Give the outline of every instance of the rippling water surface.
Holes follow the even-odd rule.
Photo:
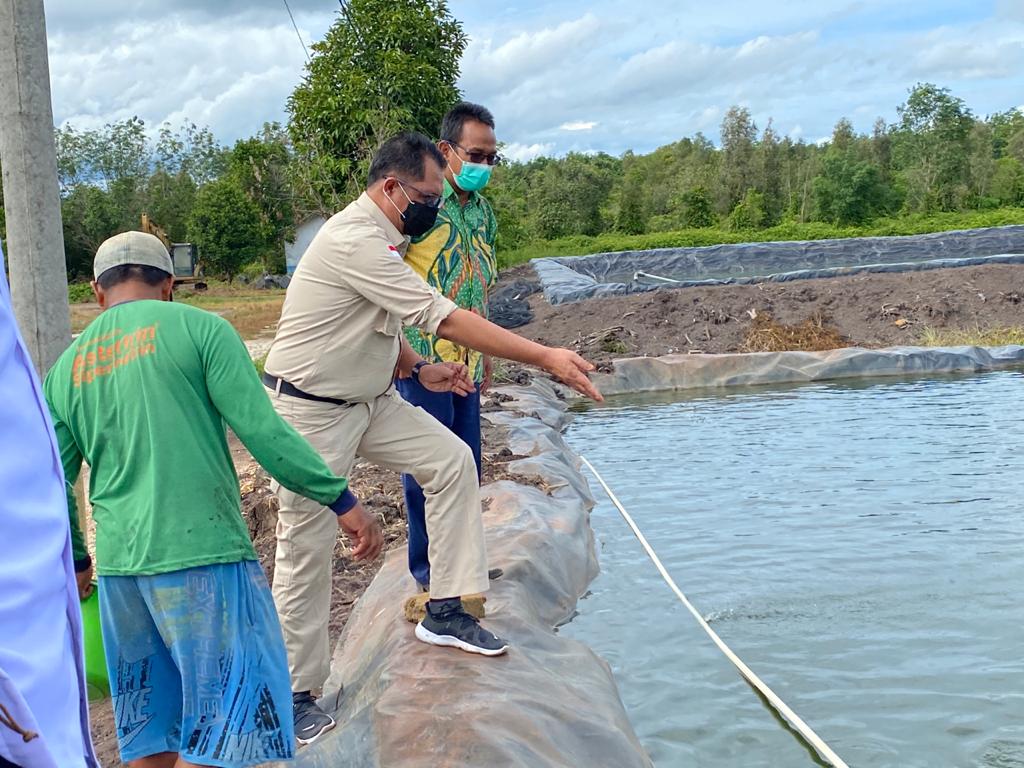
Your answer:
[[[579,414],[566,435],[571,445],[594,463],[633,516],[684,592],[731,647],[852,766],[1024,768],[1024,372],[1010,371],[967,377],[826,384],[623,400]],[[560,631],[586,642],[611,663],[634,727],[657,766],[812,766],[806,751],[781,728],[668,589],[616,511],[590,480],[599,501],[592,518],[603,570],[574,620]]]

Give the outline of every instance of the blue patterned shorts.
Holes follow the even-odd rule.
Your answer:
[[[263,570],[253,561],[203,566],[150,576],[100,576],[99,591],[103,638],[121,756],[124,762],[163,752],[177,752],[186,760],[197,764],[237,768],[293,757],[294,733],[287,659],[278,619]]]

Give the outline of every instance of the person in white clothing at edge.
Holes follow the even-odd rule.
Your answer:
[[[92,591],[90,580],[76,577],[61,458],[41,386],[13,316],[5,274],[3,254],[0,249],[0,542],[0,750],[0,768],[94,768],[98,766],[89,733],[79,599]]]
[[[384,142],[372,160],[366,192],[324,224],[303,256],[288,288],[276,336],[266,361],[264,380],[276,410],[321,453],[335,473],[347,474],[356,456],[414,477],[424,491],[431,571],[426,618],[416,626],[415,636],[424,642],[491,656],[504,653],[509,646],[464,611],[460,596],[487,591],[489,582],[476,465],[469,447],[428,413],[404,401],[394,387],[395,378],[414,376],[427,390],[469,393],[475,386],[464,365],[450,363],[429,364],[411,349],[401,329],[411,325],[479,352],[538,366],[589,398],[602,399],[586,375],[594,367],[571,350],[550,348],[516,335],[457,305],[426,284],[401,258],[411,238],[428,231],[434,223],[443,195],[445,160],[438,148],[422,133],[402,133]],[[311,693],[327,679],[330,657],[328,630],[331,589],[331,565],[337,524],[330,510],[277,486],[280,504],[273,592],[288,650],[297,738],[306,744],[334,726],[334,720],[317,706]]]

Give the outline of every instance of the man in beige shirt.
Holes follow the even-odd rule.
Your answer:
[[[470,448],[430,415],[402,400],[393,386],[396,377],[414,376],[432,391],[472,392],[475,387],[464,366],[452,363],[428,364],[410,348],[401,330],[410,324],[480,352],[539,366],[588,397],[601,398],[585,374],[594,367],[570,350],[549,348],[517,336],[456,305],[429,286],[405,264],[402,257],[409,239],[432,227],[442,198],[445,160],[434,144],[422,134],[406,133],[386,141],[372,161],[367,192],[325,223],[306,251],[289,286],[275,339],[266,362],[264,380],[276,410],[318,449],[335,472],[346,477],[356,456],[413,476],[424,490],[431,568],[430,595],[426,617],[416,628],[416,637],[425,642],[487,655],[503,654],[508,646],[463,610],[460,596],[487,591],[488,579],[477,472]],[[297,739],[306,744],[334,725],[333,719],[317,707],[308,692],[323,685],[329,671],[328,625],[331,588],[331,566],[337,523],[331,511],[283,488],[275,487],[280,503],[273,591],[286,642],[292,679]]]

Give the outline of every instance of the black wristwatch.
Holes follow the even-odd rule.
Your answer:
[[[429,362],[425,360],[421,360],[414,365],[411,370],[411,376],[417,380],[419,379],[419,372],[424,366],[429,365]]]

